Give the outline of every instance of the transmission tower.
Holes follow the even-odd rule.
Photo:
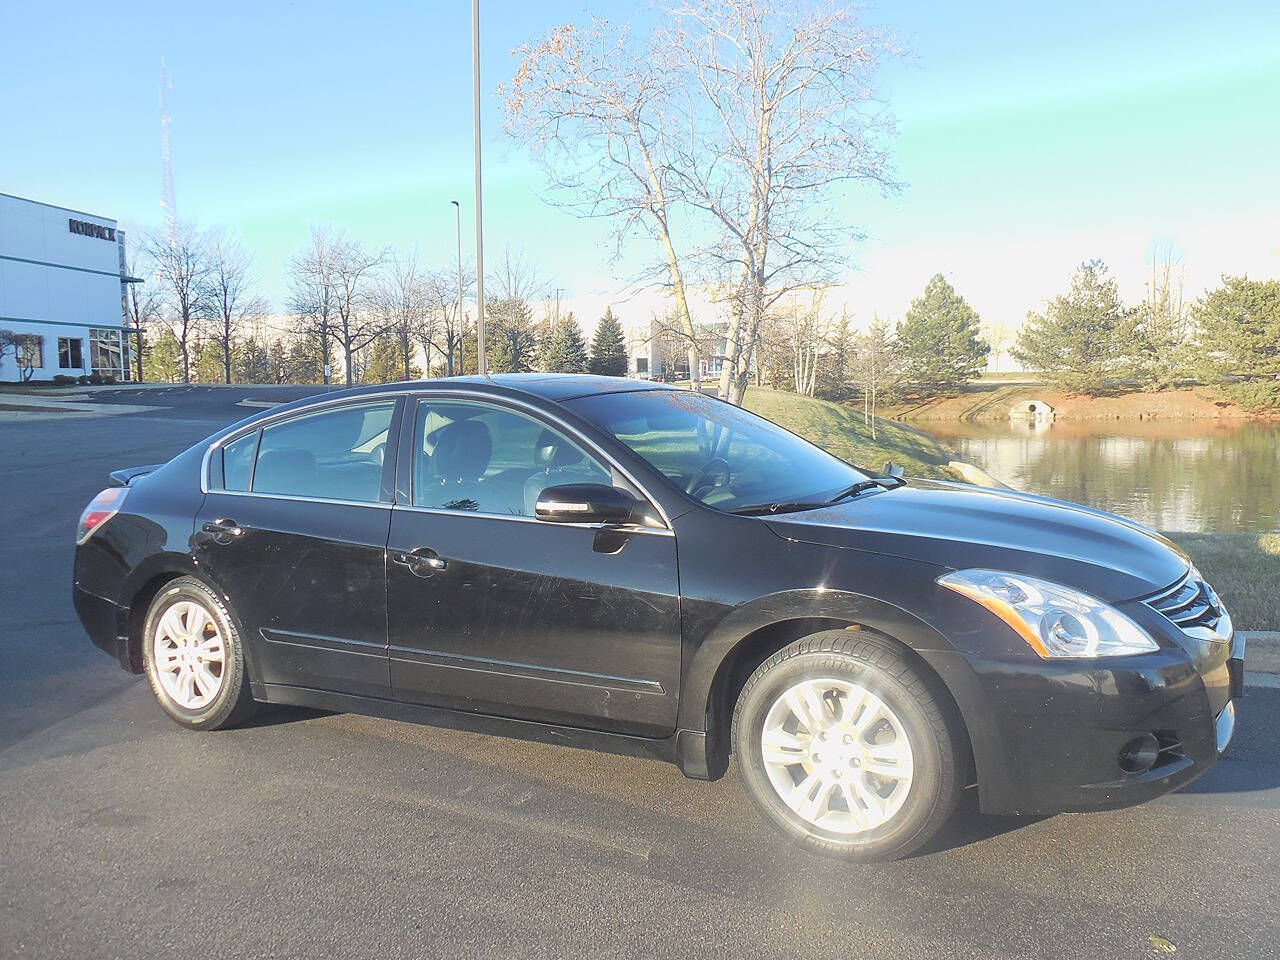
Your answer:
[[[161,206],[168,238],[171,243],[176,243],[178,228],[170,137],[171,120],[168,109],[168,91],[173,88],[163,57],[161,63],[161,77],[159,97],[162,133],[162,191]]]

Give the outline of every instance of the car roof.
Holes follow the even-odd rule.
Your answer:
[[[300,409],[312,403],[376,393],[445,390],[474,390],[478,393],[503,394],[519,393],[534,396],[555,402],[600,394],[675,389],[669,386],[638,379],[580,374],[534,373],[504,373],[484,377],[473,375],[357,386],[309,396],[278,407],[276,411]]]
[[[584,374],[541,373],[506,373],[484,377],[473,375],[416,382],[416,386],[448,388],[461,384],[475,385],[482,388],[498,386],[555,401],[567,400],[597,394],[672,389],[664,385],[638,379]]]

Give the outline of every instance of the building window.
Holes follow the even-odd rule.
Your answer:
[[[638,357],[636,360],[636,373],[638,374],[645,375],[649,373],[649,359],[646,357]]]
[[[83,370],[82,340],[80,338],[58,337],[59,369],[70,369]]]
[[[113,377],[118,380],[125,380],[124,362],[124,349],[122,341],[122,332],[118,330],[90,329],[90,345],[92,373],[100,375]]]

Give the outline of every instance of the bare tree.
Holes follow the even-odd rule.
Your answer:
[[[147,253],[156,266],[162,288],[163,314],[176,339],[181,357],[183,382],[190,383],[193,339],[198,332],[207,304],[211,259],[207,235],[190,224],[179,224],[173,233],[154,238],[147,244]]]
[[[145,257],[135,252],[136,248],[126,247],[126,273],[130,278],[124,297],[124,312],[135,333],[135,349],[136,381],[143,382],[144,351],[146,330],[161,320],[161,292],[158,284],[159,274]],[[149,278],[143,274],[152,274]]]
[[[774,311],[780,315],[789,353],[793,384],[796,393],[812,397],[816,391],[819,360],[828,338],[828,325],[822,313],[824,294],[821,290],[812,292],[807,303],[801,303],[798,293],[794,291],[786,308]]]
[[[463,302],[474,293],[474,270],[469,263],[464,265],[462,272],[464,287],[460,298],[458,288],[459,271],[455,260],[454,266],[426,275],[426,288],[429,312],[433,318],[429,330],[420,331],[419,338],[428,359],[428,374],[430,370],[430,351],[435,348],[444,358],[447,377],[464,372],[461,353],[463,341],[467,333],[468,318],[463,309]]]
[[[266,302],[252,292],[255,281],[252,258],[239,241],[223,233],[216,233],[210,239],[210,266],[207,284],[207,298],[210,333],[221,354],[225,384],[232,383],[232,356],[245,326],[252,319],[266,314]]]
[[[335,248],[341,239],[328,227],[312,227],[309,244],[292,258],[289,265],[290,285],[290,309],[299,321],[298,335],[302,338],[315,340],[321,358],[323,382],[328,385],[331,380],[331,363],[336,313],[336,283],[333,264]]]
[[[876,438],[876,410],[881,390],[892,390],[899,381],[895,353],[896,326],[883,319],[877,314],[868,328],[857,336],[853,372],[855,378],[862,384],[864,399],[864,421],[870,426],[872,438]]]
[[[640,279],[651,283],[662,274],[673,301],[672,327],[685,339],[693,390],[699,389],[700,356],[694,352],[699,341],[688,305],[684,265],[672,224],[678,184],[667,163],[671,100],[675,92],[665,56],[654,56],[656,44],[635,41],[626,27],[617,28],[594,15],[584,29],[570,24],[555,28],[545,40],[514,51],[520,62],[507,91],[507,130],[544,160],[561,203],[583,216],[605,218],[612,225],[619,255],[626,239],[639,232],[661,244],[661,266]]]
[[[797,286],[827,282],[846,258],[849,241],[860,233],[837,217],[833,203],[840,187],[859,180],[891,192],[899,187],[891,172],[886,141],[894,126],[873,94],[872,80],[879,62],[893,49],[885,39],[856,21],[849,9],[824,6],[815,9],[768,0],[672,0],[667,25],[658,35],[665,67],[679,84],[682,136],[667,142],[676,152],[669,165],[681,184],[681,194],[718,224],[723,239],[706,251],[730,291],[730,315],[719,391],[726,400],[741,403],[761,322],[778,299]]]
[[[421,343],[426,357],[428,375],[430,370],[430,352],[439,315],[431,309],[431,288],[418,263],[416,250],[411,250],[405,256],[392,258],[387,274],[381,278],[374,295],[384,330],[394,338],[403,368],[403,379],[411,379],[412,354]]]
[[[990,354],[993,364],[992,368],[993,372],[999,372],[1000,356],[1007,353],[1017,340],[1017,330],[1005,323],[999,321],[983,322],[981,336],[990,348]]]
[[[1182,253],[1172,241],[1156,241],[1151,245],[1148,256],[1151,271],[1144,298],[1131,315],[1132,329],[1127,337],[1127,350],[1131,355],[1129,365],[1131,374],[1147,389],[1165,390],[1190,374],[1196,358],[1190,352],[1193,330],[1190,307],[1184,300]]]
[[[20,381],[25,383],[31,379],[36,363],[36,358],[43,352],[44,338],[39,335],[28,333],[17,333],[8,329],[0,329],[0,366],[3,366],[4,355],[13,353]]]
[[[349,387],[354,381],[356,354],[374,341],[385,329],[376,311],[371,310],[371,282],[375,270],[385,262],[389,253],[384,249],[374,253],[366,251],[360,243],[339,235],[330,249],[330,264],[336,316],[334,331],[338,345],[342,348],[346,382]]]

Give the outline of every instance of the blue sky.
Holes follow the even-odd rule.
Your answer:
[[[988,320],[1011,324],[1063,287],[1074,264],[1093,255],[1108,260],[1130,298],[1141,296],[1146,248],[1155,239],[1173,239],[1184,251],[1188,291],[1194,294],[1224,271],[1280,277],[1280,5],[1261,2],[1196,3],[934,4],[910,1],[869,6],[863,16],[897,34],[911,54],[884,71],[881,87],[900,123],[894,158],[908,187],[899,198],[857,193],[845,202],[846,215],[869,235],[855,250],[847,298],[856,315],[901,314],[932,272],[945,272]],[[257,255],[263,288],[277,300],[284,290],[284,265],[312,223],[335,223],[373,246],[418,244],[424,259],[444,265],[454,249],[452,197],[464,200],[464,247],[471,244],[470,2],[445,4],[244,4],[7,4],[0,41],[0,190],[150,226],[159,220],[160,159],[157,93],[160,57],[169,63],[178,210],[183,218],[236,230]],[[486,239],[490,257],[507,241],[523,248],[585,314],[618,297],[630,270],[602,254],[602,225],[575,219],[542,201],[543,173],[501,135],[501,103],[492,89],[511,72],[510,49],[591,8],[627,20],[632,4],[484,1],[482,15],[485,104]]]

